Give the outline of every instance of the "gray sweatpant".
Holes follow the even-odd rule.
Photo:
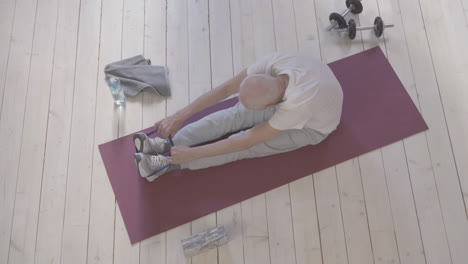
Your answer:
[[[230,138],[241,135],[254,126],[270,119],[277,108],[272,108],[259,111],[246,109],[242,104],[238,103],[230,108],[216,112],[184,127],[172,138],[175,145],[179,145],[192,146],[219,138],[229,133],[242,130],[244,130],[230,136]],[[220,165],[247,158],[261,157],[291,151],[309,145],[317,144],[328,136],[309,128],[304,129],[299,129],[287,130],[274,139],[258,144],[246,150],[221,155],[198,159],[187,163],[181,164],[181,168],[195,170]]]

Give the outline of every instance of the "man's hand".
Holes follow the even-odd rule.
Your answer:
[[[190,147],[184,146],[175,146],[171,148],[171,163],[174,164],[180,164],[184,163],[189,162],[197,158],[194,151]]]
[[[184,118],[177,114],[175,114],[170,116],[155,123],[155,127],[158,131],[160,133],[165,137],[174,136],[175,133],[180,130],[181,127],[184,121]]]

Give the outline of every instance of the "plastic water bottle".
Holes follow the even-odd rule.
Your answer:
[[[122,87],[118,78],[112,77],[111,77],[108,82],[115,104],[119,105],[123,105],[124,104],[126,100]]]

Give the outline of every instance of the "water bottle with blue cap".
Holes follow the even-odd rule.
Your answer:
[[[123,89],[118,78],[112,77],[111,77],[108,82],[115,104],[119,105],[123,105],[125,103],[126,99],[124,94]]]

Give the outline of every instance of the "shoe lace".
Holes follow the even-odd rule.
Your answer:
[[[161,138],[151,138],[150,140],[151,146],[152,144],[154,148],[156,146],[163,149],[165,149],[165,145],[167,144],[166,140],[165,140]]]
[[[164,158],[159,156],[155,156],[151,155],[150,157],[150,161],[153,168],[159,168],[164,166],[168,163],[163,161],[165,161],[165,159]]]

